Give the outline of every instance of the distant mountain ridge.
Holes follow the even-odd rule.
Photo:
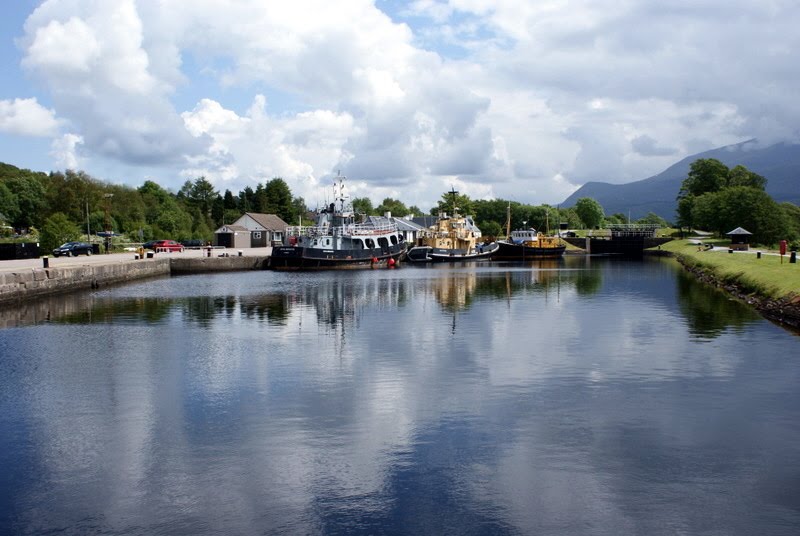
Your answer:
[[[589,182],[585,184],[559,205],[563,208],[573,207],[578,199],[584,197],[594,198],[602,205],[606,215],[621,213],[637,220],[651,211],[669,221],[675,221],[676,199],[682,182],[687,176],[691,163],[700,158],[716,158],[731,168],[740,164],[768,179],[766,190],[778,203],[787,201],[800,205],[800,145],[781,143],[759,149],[753,140],[742,143],[723,147],[696,154],[683,159],[657,175],[630,183],[617,185],[601,182]]]

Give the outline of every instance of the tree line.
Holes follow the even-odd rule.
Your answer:
[[[132,242],[168,238],[181,241],[191,239],[211,240],[215,229],[226,223],[231,223],[246,212],[259,212],[276,214],[290,223],[307,210],[303,198],[293,196],[285,180],[277,178],[258,184],[255,189],[248,186],[235,195],[228,189],[221,195],[205,177],[185,182],[178,192],[170,191],[149,179],[139,187],[110,184],[94,178],[82,171],[36,172],[0,163],[0,222],[5,235],[31,230],[40,233],[44,247],[54,247],[51,242],[70,240],[103,231],[127,235]]]
[[[54,241],[72,239],[102,231],[126,234],[132,242],[168,238],[181,241],[191,239],[212,240],[214,230],[227,223],[231,223],[247,212],[276,214],[289,224],[308,222],[311,215],[304,199],[293,195],[287,183],[280,176],[260,183],[254,188],[248,186],[236,193],[226,189],[222,194],[204,177],[186,181],[177,192],[170,191],[149,179],[138,187],[105,183],[82,171],[37,172],[0,163],[0,218],[5,235],[33,228]],[[451,191],[443,193],[441,200],[426,213],[434,216],[444,212],[471,215],[487,237],[503,235],[509,209],[512,228],[527,226],[542,230],[553,229],[563,222],[570,228],[598,227],[607,222],[622,222],[626,218],[620,214],[606,217],[598,202],[589,198],[580,199],[575,207],[564,209],[547,205],[533,205],[507,200],[472,200],[468,196]],[[394,217],[421,216],[427,214],[415,206],[407,206],[400,200],[388,197],[375,207],[367,196],[351,200],[357,214],[380,215],[390,212]],[[651,214],[648,218],[662,221],[658,216]]]
[[[294,195],[284,179],[276,177],[235,193],[227,189],[222,194],[204,177],[186,181],[176,193],[148,179],[139,187],[110,184],[94,178],[82,171],[36,172],[0,162],[0,222],[3,234],[10,235],[23,230],[36,229],[53,241],[73,239],[102,230],[127,235],[132,242],[168,238],[181,241],[191,239],[212,240],[214,230],[248,212],[276,214],[289,224],[308,222],[311,214],[304,198]],[[716,159],[702,159],[693,163],[678,195],[677,226],[715,231],[722,234],[740,225],[755,234],[759,243],[772,244],[781,239],[797,241],[800,236],[800,208],[790,203],[776,203],[764,190],[767,180],[739,165],[730,170]],[[671,224],[654,213],[632,222],[623,214],[605,215],[601,204],[589,197],[579,198],[574,207],[564,208],[544,204],[535,205],[501,199],[476,200],[454,191],[444,193],[427,214],[435,216],[442,212],[471,215],[485,236],[495,237],[504,235],[508,211],[511,217],[511,228],[531,227],[541,230],[552,230],[563,224],[570,229],[594,229],[612,223],[650,223],[666,227]],[[427,213],[415,206],[407,206],[400,200],[388,197],[375,207],[367,196],[351,200],[356,213],[366,215],[421,216]]]
[[[768,179],[740,165],[730,168],[720,161],[714,158],[697,160],[691,164],[689,173],[682,183],[677,199],[677,225],[683,228],[711,231],[722,236],[739,226],[752,233],[754,242],[768,246],[775,245],[781,240],[787,240],[797,247],[800,240],[800,207],[790,202],[777,203],[765,190]]]

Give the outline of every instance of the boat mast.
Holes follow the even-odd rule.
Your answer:
[[[458,207],[456,206],[457,196],[458,192],[454,190],[454,186],[451,185],[451,189],[450,193],[452,197],[453,214],[453,218],[457,218],[457,211]]]
[[[509,240],[510,238],[510,231],[511,217],[510,202],[508,202],[507,211],[506,232],[506,239]]]

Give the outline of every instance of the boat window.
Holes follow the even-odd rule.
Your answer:
[[[384,248],[385,248],[389,246],[389,242],[387,238],[385,237],[379,237],[378,240],[379,247]]]
[[[353,249],[364,249],[364,244],[362,240],[360,239],[353,239],[352,244]]]
[[[375,247],[375,244],[373,239],[371,238],[367,238],[365,241],[367,248],[371,249]]]
[[[391,235],[390,238],[392,244],[394,245],[398,244],[398,239],[396,235]]]

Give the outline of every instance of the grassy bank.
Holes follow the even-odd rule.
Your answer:
[[[748,253],[737,253],[729,254],[724,240],[715,249],[698,251],[698,245],[691,240],[675,240],[661,246],[661,250],[666,250],[680,256],[684,264],[709,272],[718,280],[726,284],[735,285],[745,292],[756,293],[767,299],[782,299],[800,296],[800,263],[790,264],[788,254],[784,256],[782,264],[780,256],[764,250],[760,260],[754,252],[759,251],[756,247]]]

